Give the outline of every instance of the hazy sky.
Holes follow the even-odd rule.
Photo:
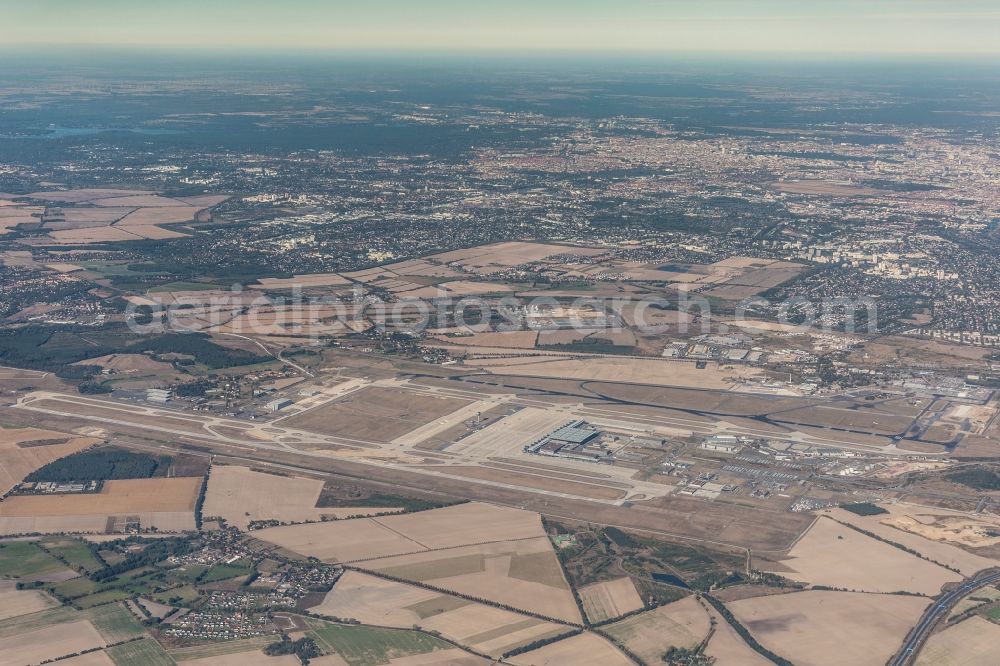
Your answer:
[[[1000,3],[993,0],[361,0],[20,0],[0,3],[0,45],[76,44],[246,48],[509,50],[720,51],[852,53],[1000,53]]]

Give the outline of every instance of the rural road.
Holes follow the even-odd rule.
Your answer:
[[[975,590],[1000,581],[1000,572],[995,571],[987,575],[967,581],[948,592],[927,609],[916,626],[910,633],[900,650],[893,659],[889,662],[889,666],[908,666],[914,662],[917,655],[927,638],[938,622],[959,600]]]
[[[305,368],[287,359],[283,358],[280,350],[276,353],[269,349],[257,339],[242,335],[233,333],[221,333],[221,335],[225,335],[245,340],[255,344],[268,355],[283,363],[288,365],[301,373],[308,378],[315,378],[314,374]]]

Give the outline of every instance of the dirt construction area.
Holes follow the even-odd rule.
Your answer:
[[[839,508],[830,510],[828,514],[838,521],[850,524],[893,542],[914,550],[929,559],[955,569],[967,576],[996,565],[993,560],[962,549],[944,540],[940,541],[934,540],[902,528],[909,525],[907,518],[912,518],[922,524],[933,522],[934,517],[957,517],[965,522],[971,520],[968,515],[937,508],[932,509],[904,503],[883,505],[890,515],[860,516]],[[987,514],[980,514],[984,521]]]

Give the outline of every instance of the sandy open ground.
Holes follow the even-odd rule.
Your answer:
[[[101,441],[99,439],[33,428],[0,428],[0,495],[3,495],[19,483],[31,472],[53,461],[84,449]]]
[[[0,665],[21,666],[25,664],[34,664],[83,651],[105,646],[105,641],[89,621],[83,620],[59,625],[57,630],[47,627],[5,638],[0,653]]]
[[[881,521],[886,525],[933,541],[946,542],[974,548],[992,546],[1000,544],[1000,526],[994,521],[983,520],[976,517],[946,514],[930,511],[909,515],[894,515]]]
[[[630,578],[626,577],[616,580],[597,583],[582,587],[578,591],[582,601],[586,615],[591,622],[600,622],[607,619],[620,616],[643,607],[643,602]]]
[[[803,591],[794,593],[765,596],[731,602],[728,606],[737,618],[763,646],[800,666],[839,666],[845,664],[856,666],[882,666],[899,647],[908,631],[917,621],[929,602],[924,598],[894,595],[819,591]]]
[[[276,520],[288,522],[316,521],[324,517],[340,518],[391,513],[398,509],[388,508],[352,507],[344,508],[315,508],[324,484],[323,480],[298,477],[289,477],[254,471],[246,467],[230,466],[213,466],[210,476],[202,514],[207,517],[217,516],[225,519],[229,525],[245,529],[251,521],[264,520]]]
[[[478,366],[493,374],[624,382],[664,386],[727,389],[740,382],[759,376],[759,370],[747,366],[717,367],[713,364],[703,369],[697,369],[694,362],[631,358],[590,357],[582,360],[568,359],[520,358],[467,360],[465,365]]]
[[[388,527],[431,549],[494,541],[521,539],[544,536],[545,532],[538,513],[477,502],[470,502],[444,508],[404,515],[384,517],[377,519]]]
[[[929,509],[908,504],[900,503],[883,505],[891,515],[860,516],[842,509],[832,509],[827,513],[836,520],[856,526],[891,541],[913,549],[930,559],[945,564],[958,570],[967,576],[979,571],[996,565],[995,561],[969,552],[945,542],[934,541],[908,531],[904,531],[885,522],[891,518],[913,515],[929,514],[934,515],[953,515],[945,509]]]
[[[606,632],[649,663],[659,663],[662,654],[671,646],[687,648],[695,646],[707,636],[710,628],[709,616],[704,608],[692,595],[683,599],[631,617],[605,627]]]
[[[373,442],[388,442],[409,432],[455,411],[469,404],[467,400],[416,393],[395,388],[372,386],[353,392],[339,399],[287,419],[285,425],[313,432],[352,438]]]
[[[603,253],[602,249],[515,241],[497,243],[442,253],[428,257],[432,261],[460,266],[466,270],[481,274],[490,274],[509,267],[542,260],[553,256],[565,254],[575,254],[592,256]]]
[[[916,662],[916,666],[995,666],[998,662],[998,646],[1000,646],[1000,626],[979,616],[973,616],[931,636],[920,653]]]
[[[495,347],[526,348],[530,349],[534,347],[539,335],[537,331],[513,331],[511,332],[494,332],[480,333],[464,337],[444,338],[443,341],[460,345]]]
[[[550,644],[538,649],[509,658],[510,663],[520,666],[561,666],[569,664],[576,666],[629,666],[633,662],[605,639],[588,632]]]
[[[408,585],[348,570],[319,606],[312,608],[312,612],[344,618],[353,618],[363,623],[404,628],[419,626],[426,630],[439,632],[445,637],[461,645],[491,654],[499,654],[508,649],[558,632],[560,626],[515,613]]]
[[[785,577],[812,584],[861,591],[886,593],[904,591],[934,596],[939,593],[944,584],[961,580],[960,575],[887,544],[862,534],[827,517],[820,517],[789,553],[789,558],[781,561],[782,566],[791,569],[780,573]]]

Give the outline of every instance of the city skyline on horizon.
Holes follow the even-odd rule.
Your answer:
[[[364,5],[295,0],[278,5],[258,0],[218,0],[210,4],[179,0],[169,5],[146,5],[114,0],[97,0],[85,4],[62,0],[43,0],[6,7],[0,33],[0,45],[19,48],[36,46],[133,47],[247,50],[408,51],[556,52],[560,51],[698,53],[811,53],[838,56],[858,54],[891,55],[1000,55],[1000,11],[984,0],[971,0],[955,7],[928,0],[821,0],[804,5],[790,0],[725,0],[654,2],[647,0],[626,0],[613,6],[606,2],[553,0],[542,5],[521,0],[488,5],[439,0],[418,3],[378,0]]]

